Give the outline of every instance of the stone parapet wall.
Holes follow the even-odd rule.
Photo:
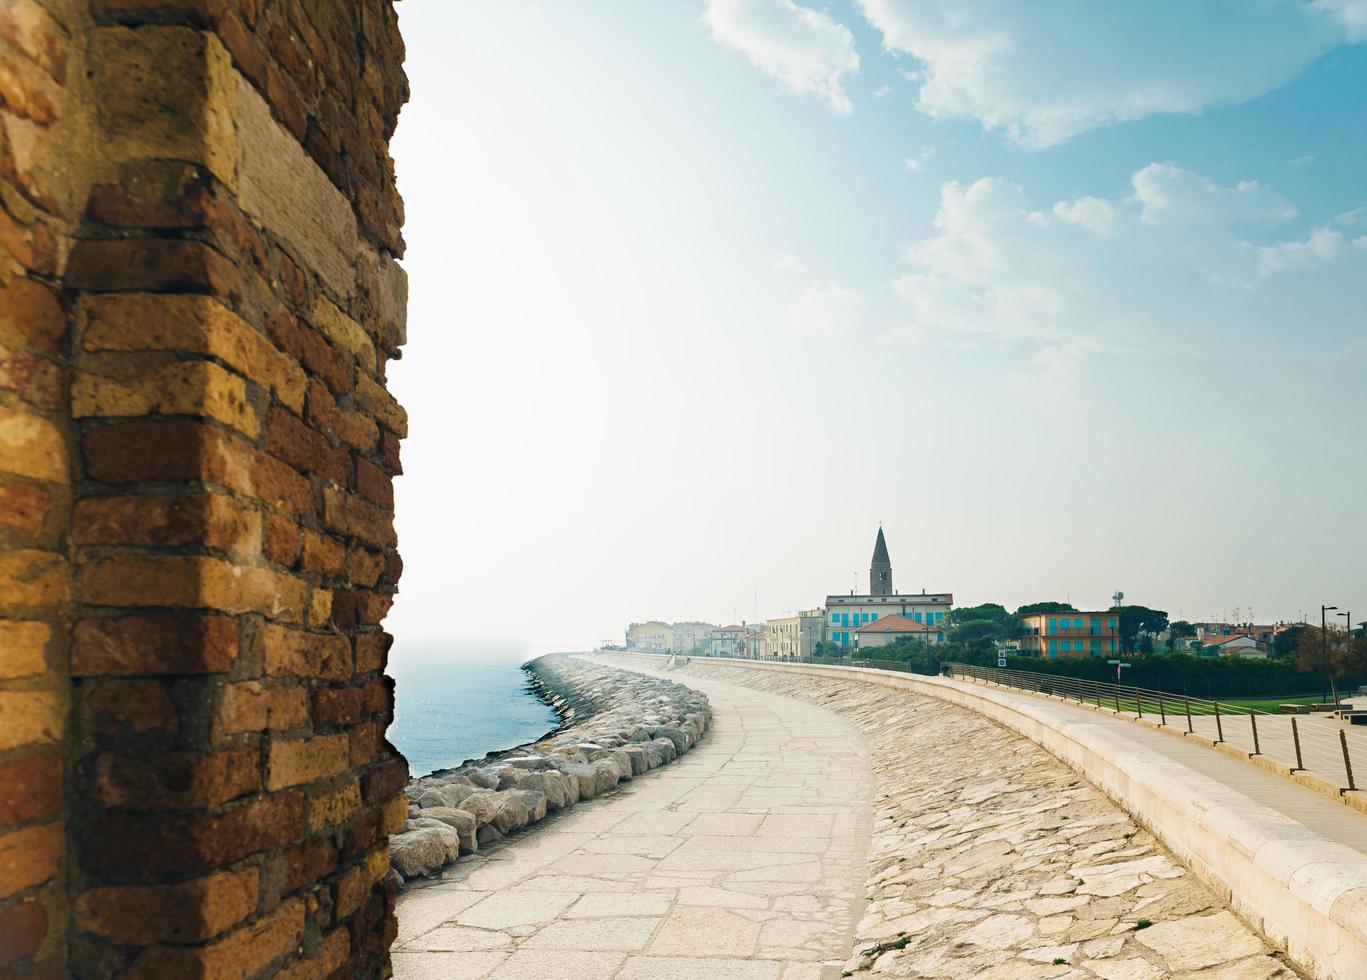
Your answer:
[[[439,874],[442,868],[510,834],[536,824],[550,814],[614,790],[619,784],[667,763],[693,748],[707,732],[712,714],[706,696],[684,685],[563,655],[552,655],[531,661],[525,668],[533,675],[533,687],[567,722],[544,739],[413,780],[405,791],[409,804],[407,821],[391,843],[391,860],[396,878],[410,880]]]
[[[388,0],[184,0],[15,0],[0,7],[0,787],[0,977],[385,974],[394,927],[385,838],[405,821],[407,766],[383,737],[392,713],[392,683],[383,675],[390,638],[380,629],[401,572],[391,517],[406,415],[386,390],[385,369],[406,338],[401,216],[387,144],[407,92],[395,13]]]

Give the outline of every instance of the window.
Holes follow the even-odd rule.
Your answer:
[[[1110,618],[1109,623],[1109,628],[1113,630],[1117,628],[1117,618]]]
[[[1058,620],[1054,618],[1050,618],[1048,621],[1048,629],[1049,633],[1054,634],[1058,632]]]
[[[1102,652],[1101,647],[1101,640],[1091,640],[1091,653],[1094,655],[1098,655]]]
[[[922,621],[922,614],[919,610],[914,613],[914,619],[917,623]]]
[[[832,625],[837,625],[839,620],[839,614],[832,611],[831,617],[831,621]]]
[[[1058,653],[1058,640],[1050,640],[1050,655],[1053,657],[1057,657]]]
[[[945,614],[941,611],[937,611],[935,614],[935,619],[937,623],[943,620]]]
[[[1101,623],[1100,619],[1095,617],[1091,619],[1091,631],[1092,635],[1099,635]]]

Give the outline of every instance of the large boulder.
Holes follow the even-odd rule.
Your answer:
[[[391,867],[407,879],[433,874],[447,864],[455,860],[460,851],[460,840],[457,831],[445,825],[422,827],[407,833],[398,834],[391,837],[389,843]]]
[[[458,833],[460,840],[460,854],[474,853],[477,849],[476,837],[478,823],[474,815],[465,810],[443,807],[433,807],[422,811],[422,820],[435,820],[451,827]]]
[[[491,822],[502,834],[507,834],[525,827],[529,821],[528,809],[520,794],[512,790],[496,792],[497,808]]]
[[[472,793],[464,799],[454,808],[470,813],[475,819],[479,826],[484,826],[492,822],[498,809],[499,801],[495,792],[487,790]]]

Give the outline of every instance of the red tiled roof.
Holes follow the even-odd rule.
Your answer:
[[[859,633],[917,633],[936,632],[935,628],[901,615],[896,614],[880,618],[857,628],[854,632]]]

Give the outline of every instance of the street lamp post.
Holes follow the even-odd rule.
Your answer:
[[[1338,606],[1327,606],[1322,604],[1321,610],[1322,614],[1322,628],[1321,632],[1322,650],[1322,662],[1330,680],[1331,692],[1335,709],[1339,707],[1339,698],[1337,694],[1336,683],[1333,671],[1329,661],[1327,649],[1327,611],[1337,610]]]

